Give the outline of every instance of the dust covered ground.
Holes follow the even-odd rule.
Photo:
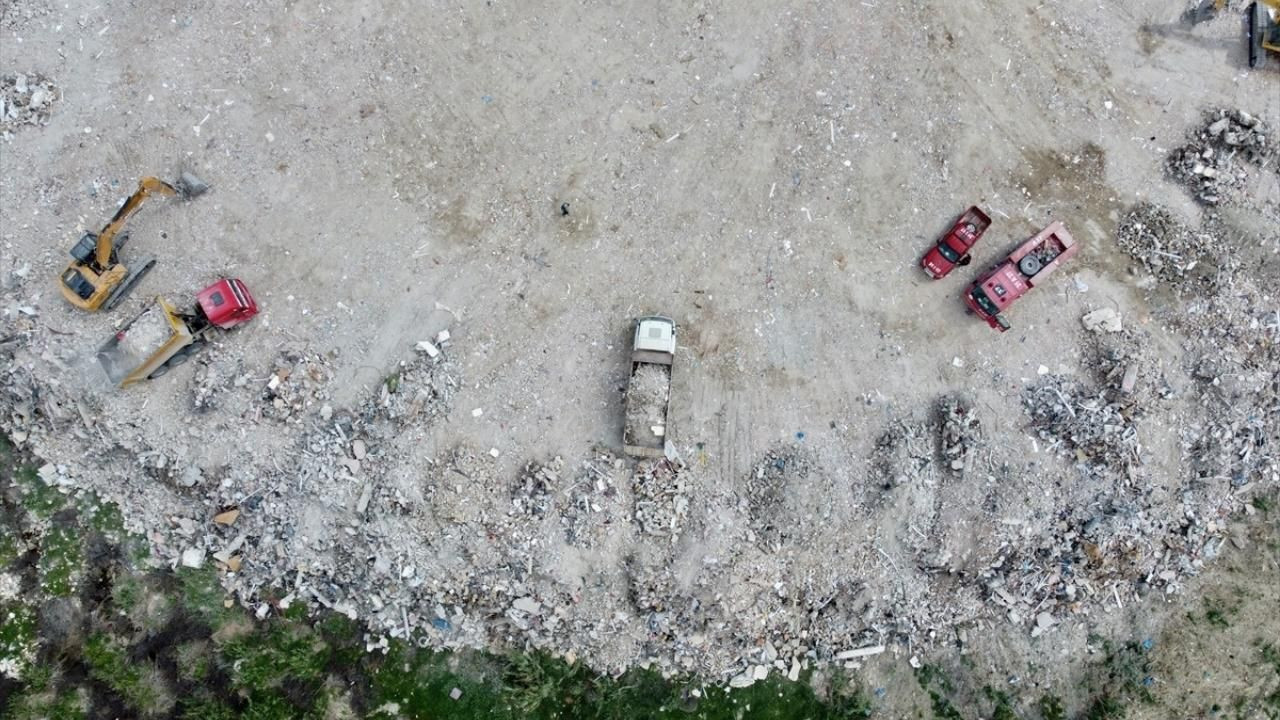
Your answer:
[[[0,72],[8,115],[0,119],[0,307],[4,430],[49,462],[46,479],[115,499],[161,559],[222,567],[225,584],[263,617],[295,602],[332,606],[426,646],[541,647],[613,672],[642,663],[748,684],[773,673],[964,642],[993,628],[1073,653],[1107,614],[1174,595],[1218,553],[1232,515],[1277,483],[1279,215],[1280,81],[1274,71],[1247,71],[1236,12],[1192,26],[1167,4],[990,3],[972,7],[905,3],[442,4],[204,8],[17,1],[0,10]],[[124,392],[107,387],[93,350],[158,292],[182,305],[219,275],[242,277],[263,309],[252,324],[218,337],[189,365]],[[153,201],[132,222],[127,255],[155,254],[161,261],[122,307],[98,316],[69,309],[53,284],[79,234],[99,227],[144,174],[173,178],[185,168],[214,186],[194,201]],[[680,323],[668,430],[679,460],[639,464],[620,455],[631,320],[655,312]],[[1064,220],[1084,249],[1007,313],[1014,329],[1001,336],[963,311],[964,284],[1053,218]],[[969,266],[936,283],[915,267],[921,254],[968,204],[981,203],[995,219]],[[1086,329],[1082,316],[1110,308],[1121,330]]]

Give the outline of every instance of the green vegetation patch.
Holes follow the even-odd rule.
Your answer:
[[[64,507],[67,501],[66,497],[54,487],[47,484],[41,479],[33,467],[22,467],[13,472],[14,483],[20,488],[22,505],[30,512],[38,518],[47,520]]]
[[[81,573],[84,559],[79,528],[72,526],[57,526],[50,529],[42,539],[39,560],[39,571],[41,587],[46,594],[52,597],[70,597],[76,589],[76,580]]]
[[[31,606],[17,602],[0,604],[0,670],[4,674],[24,678],[31,669],[37,645],[36,640],[36,629],[37,615]]]
[[[84,648],[84,658],[91,677],[114,691],[124,703],[144,716],[156,716],[165,714],[173,708],[174,700],[165,681],[152,665],[131,661],[126,649],[113,638],[100,632],[88,636]]]

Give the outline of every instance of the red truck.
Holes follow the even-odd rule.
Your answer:
[[[1054,221],[1018,248],[1003,261],[985,272],[965,291],[964,299],[969,308],[992,327],[1003,332],[1011,327],[1000,313],[1016,300],[1045,279],[1052,271],[1078,251],[1079,246],[1061,221]]]
[[[969,252],[991,224],[991,218],[976,206],[972,206],[959,217],[947,234],[942,237],[935,246],[928,251],[921,261],[921,267],[934,279],[941,279],[951,272],[957,265],[967,265],[970,259]]]

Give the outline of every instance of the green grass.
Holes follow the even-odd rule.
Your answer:
[[[85,717],[88,706],[87,693],[82,689],[57,689],[54,683],[54,671],[46,665],[32,668],[25,676],[25,687],[12,698],[9,707],[0,707],[10,714],[3,716],[8,720],[47,720],[54,719],[79,720]]]
[[[0,528],[0,532],[4,533],[0,538],[0,569],[6,568],[13,564],[21,555],[23,550],[17,538],[13,536],[7,528]]]
[[[163,714],[172,706],[172,700],[161,684],[156,682],[146,666],[130,660],[126,649],[113,638],[100,631],[87,637],[84,648],[84,657],[91,677],[109,687],[131,708],[144,715]]]
[[[949,678],[941,669],[933,665],[926,664],[916,670],[915,677],[920,686],[929,695],[933,716],[939,720],[963,720],[963,716],[950,700],[949,696],[954,693],[954,688]]]
[[[45,483],[40,478],[33,467],[21,467],[13,473],[14,483],[20,488],[22,495],[22,504],[26,509],[38,518],[47,520],[66,505],[66,497],[59,492],[56,488]]]
[[[983,694],[992,702],[993,706],[990,716],[991,720],[1018,720],[1018,716],[1013,707],[1012,701],[1008,693],[993,688],[988,685],[983,687]]]
[[[1040,698],[1038,705],[1039,710],[1043,720],[1066,720],[1067,717],[1064,704],[1061,698],[1054,695],[1045,695]]]
[[[45,535],[41,544],[39,562],[39,573],[43,592],[52,597],[70,597],[76,589],[76,578],[80,574],[84,560],[79,529],[75,527],[61,526],[51,528]]]
[[[177,569],[176,573],[179,583],[179,600],[183,608],[201,621],[209,625],[216,630],[220,628],[226,623],[244,616],[243,611],[238,608],[226,608],[227,594],[218,582],[218,578],[212,570],[207,568],[197,569],[183,567]]]
[[[0,660],[8,660],[14,664],[19,674],[24,675],[33,668],[31,661],[36,647],[36,629],[37,615],[32,606],[19,602],[0,604]]]
[[[180,720],[238,720],[240,714],[226,703],[214,697],[208,691],[203,691],[180,699],[177,715]]]

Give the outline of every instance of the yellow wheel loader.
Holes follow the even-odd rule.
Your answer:
[[[59,286],[64,297],[75,307],[92,312],[111,309],[118,304],[137,283],[156,263],[155,257],[143,257],[126,266],[118,256],[128,238],[128,232],[122,232],[125,223],[141,206],[145,200],[153,195],[178,196],[187,199],[200,195],[208,189],[208,185],[190,173],[183,173],[179,182],[175,186],[153,177],[145,177],[139,183],[138,189],[123,203],[109,222],[99,233],[86,232],[69,252],[73,260],[59,276]]]

